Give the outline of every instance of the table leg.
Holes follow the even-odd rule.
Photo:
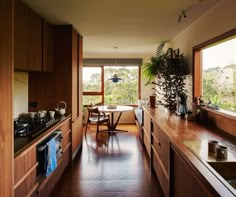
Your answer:
[[[116,129],[117,125],[119,122],[120,118],[122,114],[122,113],[121,111],[115,123],[114,122],[114,112],[112,112],[111,115],[111,121],[110,125],[111,123],[110,128],[111,132],[117,131],[120,132],[127,132],[129,131],[125,130]]]

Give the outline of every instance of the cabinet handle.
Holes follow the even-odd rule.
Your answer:
[[[161,148],[161,143],[159,142],[158,143],[158,144]]]

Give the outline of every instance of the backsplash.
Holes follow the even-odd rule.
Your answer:
[[[20,113],[27,112],[28,110],[28,73],[26,72],[14,72],[14,118],[17,118]]]

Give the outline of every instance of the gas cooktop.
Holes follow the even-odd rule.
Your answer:
[[[47,117],[40,118],[20,117],[14,120],[14,136],[17,137],[34,137],[43,131],[47,128],[53,125],[58,122],[59,122],[59,119],[50,119],[50,118],[46,116]]]

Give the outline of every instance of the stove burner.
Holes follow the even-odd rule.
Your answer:
[[[35,118],[23,117],[19,117],[18,119],[14,120],[14,135],[18,137],[33,137],[37,135],[41,132],[45,130],[47,128],[51,126],[55,123],[59,121],[58,119],[51,119],[48,117],[38,118],[40,117]]]

